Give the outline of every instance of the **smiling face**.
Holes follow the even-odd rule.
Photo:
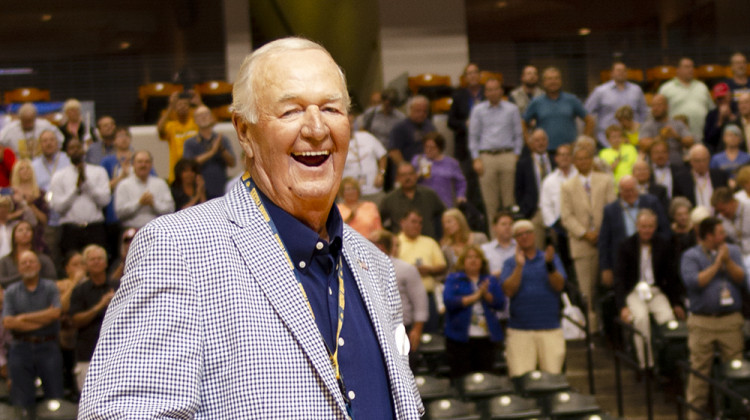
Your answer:
[[[24,280],[29,279],[33,279],[37,277],[41,268],[41,266],[38,257],[31,251],[24,251],[19,255],[18,262],[18,269],[19,273]]]
[[[259,187],[274,203],[304,222],[307,212],[330,208],[338,190],[348,150],[350,130],[347,114],[346,90],[336,65],[328,55],[319,50],[306,49],[280,52],[260,58],[254,79],[250,81],[257,96],[258,123],[251,124],[235,113],[234,122],[242,147],[251,162],[248,169]]]

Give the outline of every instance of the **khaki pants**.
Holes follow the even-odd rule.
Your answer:
[[[580,291],[584,296],[587,303],[589,324],[589,331],[595,334],[598,330],[598,323],[596,314],[593,309],[596,295],[596,282],[598,274],[598,252],[593,255],[584,257],[574,258],[574,266]]]
[[[563,364],[565,360],[566,347],[562,329],[542,330],[523,330],[508,328],[506,340],[506,353],[509,373],[510,377],[518,377],[537,369],[550,373],[557,374],[561,373]]]
[[[546,236],[546,227],[544,223],[542,215],[540,210],[537,210],[534,214],[530,221],[532,222],[534,228],[535,238],[535,244],[537,249],[545,250],[546,246],[545,242]]]
[[[652,299],[647,302],[642,300],[635,289],[626,298],[626,303],[631,313],[633,326],[645,336],[648,343],[648,366],[653,367],[653,357],[651,345],[651,334],[649,314],[653,312],[656,322],[660,325],[675,319],[670,303],[658,287],[651,286]],[[642,337],[634,333],[634,344],[640,367],[643,368],[646,366],[643,348],[644,345]]]
[[[512,152],[506,152],[497,154],[481,153],[479,157],[483,166],[483,173],[479,178],[480,187],[488,219],[488,223],[491,223],[499,208],[504,208],[515,204],[514,186],[515,184],[515,171],[517,156]]]
[[[713,317],[691,314],[688,318],[687,324],[688,328],[688,345],[690,353],[690,362],[691,368],[709,377],[715,349],[719,350],[722,361],[728,361],[737,358],[741,358],[744,345],[742,332],[743,322],[742,315],[739,312],[720,317]],[[686,398],[688,403],[702,409],[706,409],[708,400],[709,386],[707,382],[690,374],[686,391]],[[702,419],[702,417],[693,411],[688,411],[688,419]]]
[[[76,381],[78,385],[78,390],[83,390],[85,379],[87,375],[89,368],[90,362],[77,362],[74,369],[74,372],[76,376]]]

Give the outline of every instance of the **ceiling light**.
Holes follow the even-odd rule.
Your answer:
[[[52,19],[52,15],[50,14],[42,14],[41,17],[41,21],[46,22],[50,21]]]
[[[123,50],[130,48],[131,44],[130,43],[126,41],[122,41],[119,45],[119,47],[122,51]]]
[[[504,8],[508,6],[508,1],[502,0],[500,1],[499,1],[495,4],[496,8]]]
[[[585,28],[581,28],[578,30],[578,34],[581,36],[586,36],[590,34],[592,29],[588,28],[583,27]]]

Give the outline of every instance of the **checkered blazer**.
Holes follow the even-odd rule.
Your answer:
[[[139,231],[131,247],[122,283],[107,312],[82,395],[79,411],[80,419],[184,418],[209,419],[346,419],[346,407],[319,332],[281,250],[245,187],[239,182],[225,197],[155,220]],[[406,356],[398,353],[394,332],[402,322],[401,305],[393,268],[388,258],[348,226],[344,230],[344,254],[360,290],[384,356],[397,419],[418,419],[424,410]]]

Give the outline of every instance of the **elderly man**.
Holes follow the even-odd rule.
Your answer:
[[[663,95],[655,95],[652,100],[651,107],[651,118],[642,124],[639,133],[640,141],[651,143],[661,140],[667,142],[669,151],[669,162],[673,165],[682,165],[684,151],[694,144],[694,136],[686,125],[682,121],[671,119],[668,114],[670,107],[667,98]]]
[[[135,153],[132,158],[133,176],[128,177],[118,184],[115,190],[114,199],[115,211],[123,229],[134,228],[138,229],[144,226],[149,222],[159,216],[173,212],[175,206],[169,187],[163,179],[152,175],[153,159],[149,151],[142,150]]]
[[[180,93],[175,92],[170,97],[168,108],[162,114],[157,124],[157,127],[160,140],[167,142],[169,149],[169,182],[171,183],[174,179],[173,169],[177,161],[182,157],[184,149],[184,144],[187,139],[197,135],[198,128],[191,112],[191,103],[201,101],[197,95],[186,92]],[[174,114],[177,119],[172,119]]]
[[[493,219],[496,212],[503,208],[507,208],[515,204],[514,189],[515,166],[523,146],[522,126],[518,109],[516,105],[502,99],[503,90],[499,80],[491,77],[485,84],[485,95],[487,100],[477,105],[472,109],[469,121],[469,148],[473,162],[473,167],[479,178],[480,187],[488,219]]]
[[[679,60],[676,72],[676,77],[664,83],[659,89],[658,93],[666,98],[669,104],[670,117],[677,115],[684,115],[688,118],[690,130],[694,139],[698,141],[702,140],[705,118],[708,112],[715,106],[707,87],[704,83],[694,78],[694,63],[692,59],[684,57]]]
[[[562,183],[561,188],[561,221],[568,233],[571,255],[574,265],[579,288],[582,294],[586,295],[590,315],[589,319],[591,330],[596,332],[598,328],[597,319],[593,311],[593,303],[596,293],[596,280],[599,274],[598,263],[598,247],[599,233],[602,225],[603,211],[606,205],[615,200],[614,181],[610,175],[592,171],[593,165],[594,148],[584,143],[577,143],[573,153],[575,166],[578,171],[577,175]]]
[[[689,301],[690,314],[688,318],[688,341],[691,368],[709,377],[716,350],[719,350],[723,362],[742,357],[744,343],[742,329],[744,321],[741,313],[742,303],[742,290],[745,286],[746,273],[739,247],[725,242],[726,234],[721,221],[713,216],[703,220],[698,227],[699,243],[682,254],[680,270]],[[708,401],[709,383],[702,379],[690,374],[686,391],[686,399],[688,403],[705,411]],[[687,414],[689,419],[700,419],[704,417],[692,411]]]
[[[417,175],[414,166],[407,162],[402,162],[397,168],[397,177],[400,187],[387,194],[379,207],[383,226],[395,233],[399,233],[399,223],[410,209],[416,209],[424,219],[422,234],[437,240],[441,237],[441,219],[445,206],[436,193],[428,187],[417,185]]]
[[[18,157],[32,158],[38,156],[38,140],[43,131],[48,130],[54,133],[60,145],[62,144],[64,137],[58,128],[45,119],[37,118],[37,108],[31,103],[26,103],[19,108],[18,115],[18,120],[13,121],[5,126],[0,133],[0,145],[10,148]]]
[[[674,188],[673,195],[686,197],[695,206],[711,207],[711,199],[714,190],[720,187],[727,186],[728,182],[728,175],[722,169],[709,169],[710,159],[710,155],[708,150],[703,144],[697,144],[692,146],[688,154],[690,166],[690,170],[684,170],[676,174],[674,181]]]
[[[407,106],[408,114],[407,118],[401,121],[394,126],[389,136],[389,140],[387,149],[390,157],[397,165],[403,161],[410,162],[414,156],[422,152],[424,135],[437,130],[432,122],[429,118],[429,101],[425,96],[417,95],[409,99]]]
[[[102,209],[108,204],[111,198],[109,180],[105,169],[100,166],[84,163],[84,150],[80,140],[74,138],[68,141],[66,152],[72,164],[55,173],[50,182],[51,202],[51,209],[60,214],[61,232],[60,249],[62,256],[73,250],[79,250],[92,243],[106,246],[106,236]]]
[[[345,162],[350,132],[347,115],[349,101],[344,76],[327,51],[314,42],[288,37],[264,45],[245,60],[234,85],[233,122],[247,159],[247,173],[228,195],[186,211],[163,217],[139,231],[132,245],[126,273],[107,313],[82,395],[79,417],[155,417],[172,414],[199,419],[226,418],[381,418],[418,419],[423,409],[408,364],[408,340],[402,321],[400,300],[390,260],[369,242],[344,225],[334,203]]]
[[[639,124],[646,120],[648,109],[642,89],[636,84],[627,81],[627,66],[622,62],[614,62],[611,71],[612,80],[596,87],[589,96],[584,105],[588,113],[596,118],[597,138],[600,144],[605,147],[610,146],[604,131],[610,126],[618,124],[615,114],[618,109],[623,106],[630,106],[633,112],[633,120]]]
[[[548,244],[543,252],[535,246],[535,236],[533,224],[527,220],[520,220],[514,223],[512,231],[518,245],[514,258],[508,258],[504,264],[500,279],[504,293],[510,300],[510,313],[506,341],[506,347],[509,375],[513,377],[520,377],[526,373],[536,369],[555,374],[561,373],[565,357],[565,343],[560,322],[560,294],[565,285],[566,275],[561,260],[556,254],[553,246]]]
[[[225,186],[227,182],[227,168],[235,167],[236,159],[229,140],[226,136],[218,134],[213,130],[215,120],[209,108],[205,106],[198,106],[194,113],[194,119],[199,130],[197,135],[186,140],[183,149],[183,157],[197,160],[205,185],[206,199],[212,199],[224,195]]]
[[[651,163],[652,178],[652,182],[665,188],[667,192],[667,196],[670,201],[673,196],[674,186],[674,181],[679,173],[685,170],[683,163],[675,164],[670,164],[669,145],[665,140],[656,140],[649,151],[649,155]]]
[[[60,326],[59,320],[61,313],[59,292],[53,280],[39,278],[41,265],[34,251],[23,251],[18,258],[18,268],[23,280],[10,285],[5,293],[3,303],[3,327],[13,333],[13,339],[10,349],[8,361],[10,379],[12,383],[11,392],[11,401],[14,405],[33,412],[36,401],[35,379],[41,377],[45,398],[63,398],[62,359],[58,342]]]
[[[653,182],[653,178],[649,164],[644,160],[639,159],[634,163],[632,176],[636,179],[639,194],[649,194],[657,198],[665,211],[669,210],[669,200],[666,187],[657,183]]]
[[[730,58],[730,65],[731,77],[727,78],[726,82],[731,92],[731,97],[733,102],[736,103],[741,95],[745,93],[750,93],[750,80],[747,74],[747,58],[742,52],[735,52]]]
[[[576,124],[576,117],[580,118],[585,120],[584,135],[593,136],[594,120],[587,112],[579,100],[572,94],[562,91],[562,76],[560,70],[554,67],[549,67],[542,73],[542,83],[545,93],[531,102],[523,116],[525,124],[530,128],[534,122],[535,127],[544,129],[549,138],[549,149],[553,150],[562,144],[571,143],[576,139],[578,132]]]
[[[657,229],[657,215],[649,209],[643,209],[638,212],[636,223],[637,232],[628,237],[618,247],[614,268],[614,279],[615,297],[620,318],[627,323],[633,323],[636,329],[643,333],[648,341],[648,361],[643,352],[643,341],[639,335],[634,336],[635,347],[641,369],[653,366],[650,338],[651,334],[649,314],[652,314],[659,326],[677,317],[684,320],[685,314],[682,301],[682,286],[678,275],[677,258],[672,245],[667,239],[655,234]]]
[[[509,93],[509,100],[518,106],[519,112],[523,115],[531,101],[545,93],[538,85],[539,77],[537,68],[532,65],[528,65],[523,68],[521,78],[521,84]]]
[[[86,273],[86,279],[75,287],[70,298],[70,306],[68,311],[74,327],[78,329],[76,344],[76,366],[75,370],[78,387],[82,389],[100,332],[106,311],[114,295],[114,290],[107,277],[107,253],[103,248],[93,244],[84,249],[82,254]]]
[[[93,142],[88,148],[85,159],[87,163],[99,165],[104,157],[109,155],[115,153],[115,131],[117,127],[115,120],[111,116],[105,115],[97,120],[98,141]]]
[[[546,133],[541,129],[535,129],[528,140],[530,154],[522,156],[517,163],[515,177],[515,198],[520,210],[521,215],[525,218],[531,220],[535,227],[536,245],[540,249],[544,247],[545,227],[539,204],[543,180],[552,172],[553,166],[547,147],[548,141]]]

